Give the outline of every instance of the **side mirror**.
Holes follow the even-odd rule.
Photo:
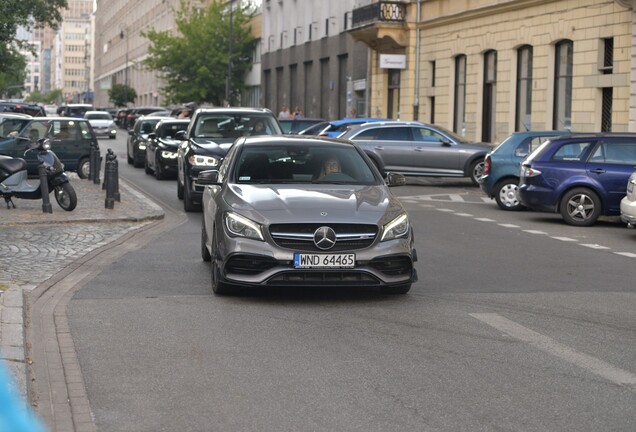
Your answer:
[[[186,131],[181,130],[175,133],[175,139],[180,140],[185,140],[186,138]]]
[[[133,135],[133,129],[129,129],[128,132],[129,135]]]
[[[156,133],[153,132],[149,134],[148,137],[150,139],[156,139],[157,135],[156,137]]]
[[[206,170],[199,173],[196,182],[201,185],[219,185],[218,178],[219,173],[218,170]]]
[[[397,173],[389,172],[386,176],[386,184],[391,187],[394,186],[402,186],[406,184],[406,178],[404,175]]]

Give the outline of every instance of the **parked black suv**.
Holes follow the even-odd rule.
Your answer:
[[[270,110],[257,108],[203,108],[195,111],[187,130],[177,133],[176,138],[184,141],[178,150],[177,161],[178,168],[177,191],[178,198],[184,200],[184,211],[200,211],[203,187],[197,183],[198,173],[204,170],[216,169],[224,157],[228,149],[237,138],[250,135],[257,135],[269,134],[281,135],[283,131],[277,119]],[[262,132],[256,132],[261,125],[265,127]]]
[[[44,108],[37,104],[17,102],[0,101],[0,112],[9,112],[14,113],[27,114],[31,116],[46,116],[46,112]]]

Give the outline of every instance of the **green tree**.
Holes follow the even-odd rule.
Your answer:
[[[109,100],[112,102],[115,107],[123,107],[127,105],[127,103],[133,103],[137,96],[135,89],[131,87],[124,84],[120,84],[114,83],[108,91]]]
[[[142,33],[150,42],[148,56],[144,62],[145,66],[151,70],[159,71],[166,85],[161,89],[168,102],[179,103],[184,101],[205,102],[221,105],[225,98],[229,53],[229,37],[231,33],[232,69],[230,89],[235,93],[244,88],[243,78],[251,66],[249,61],[256,39],[251,35],[250,24],[254,8],[233,3],[234,8],[231,15],[224,2],[219,1],[213,2],[204,8],[197,8],[187,0],[182,0],[180,10],[175,13],[178,35],[150,30]]]
[[[19,26],[29,29],[46,25],[56,29],[62,19],[61,9],[67,7],[67,0],[0,0],[0,95],[15,93],[16,86],[21,85],[24,79],[25,58],[19,53],[19,49],[33,49],[24,41],[20,41],[15,38]]]

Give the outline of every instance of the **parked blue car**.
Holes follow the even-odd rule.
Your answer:
[[[600,216],[620,216],[620,201],[625,196],[627,181],[636,168],[636,134],[622,133],[603,133],[601,134],[582,134],[562,136],[546,142],[528,156],[522,163],[520,172],[519,195],[522,204],[534,210],[553,212],[560,212],[565,222],[575,226],[592,226]]]
[[[493,150],[486,155],[483,175],[479,180],[480,189],[490,198],[494,199],[501,210],[516,211],[526,208],[519,202],[518,191],[520,164],[527,155],[548,139],[570,133],[566,131],[528,131],[512,133]]]
[[[348,127],[352,125],[362,124],[372,122],[389,121],[388,119],[374,118],[347,118],[330,122],[318,135],[322,136],[337,137],[347,130]]]

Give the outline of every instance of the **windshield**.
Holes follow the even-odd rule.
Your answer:
[[[194,132],[194,136],[198,138],[237,138],[250,135],[264,135],[281,134],[283,133],[277,121],[271,116],[260,114],[224,114],[220,113],[216,114],[202,115],[197,118]]]
[[[173,139],[178,131],[185,131],[188,127],[189,123],[178,123],[176,124],[164,124],[159,132],[159,137],[166,139]]]
[[[369,185],[376,185],[383,181],[376,177],[372,169],[364,158],[354,147],[345,145],[341,146],[296,144],[274,144],[266,146],[245,146],[235,160],[234,181],[238,183],[315,183]]]

